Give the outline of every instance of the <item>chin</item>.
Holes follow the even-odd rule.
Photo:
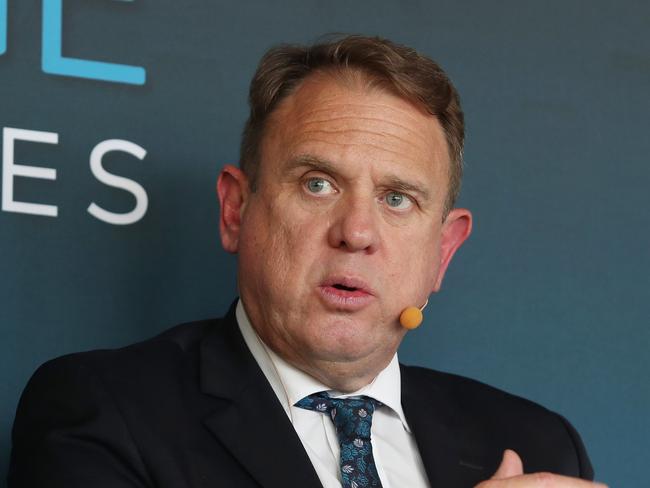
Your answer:
[[[367,344],[343,344],[339,343],[337,344],[323,346],[317,350],[321,360],[340,363],[352,363],[369,356],[373,349],[368,347]]]
[[[385,327],[378,318],[359,317],[358,314],[338,313],[333,314],[328,312],[315,314],[302,323],[310,324],[304,330],[302,340],[305,351],[309,351],[311,356],[328,361],[352,362],[390,349],[392,344],[399,339],[389,334],[384,330],[379,330],[378,327]]]
[[[321,359],[329,361],[346,362],[352,362],[362,359],[371,355],[379,349],[376,340],[368,340],[367,334],[361,334],[358,330],[352,334],[347,331],[337,331],[327,337],[322,337],[315,343],[311,340],[309,349],[317,356]]]

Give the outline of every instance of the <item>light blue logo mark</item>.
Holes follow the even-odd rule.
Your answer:
[[[0,0],[0,56],[6,52],[7,46],[7,0]]]
[[[66,57],[62,57],[62,6],[63,0],[43,0],[42,63],[43,71],[50,74],[77,77],[137,85],[143,85],[146,80],[146,70],[141,67]],[[0,8],[2,3],[6,4],[6,0],[0,0]],[[134,1],[132,0],[117,0],[121,1]]]

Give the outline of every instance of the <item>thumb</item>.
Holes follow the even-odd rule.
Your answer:
[[[506,449],[504,452],[501,464],[495,473],[490,479],[497,480],[505,479],[521,475],[523,475],[523,464],[520,457],[514,450]]]

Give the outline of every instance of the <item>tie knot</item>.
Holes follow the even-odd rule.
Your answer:
[[[364,440],[370,440],[370,434],[372,422],[372,417],[376,409],[384,404],[369,397],[365,396],[354,398],[331,398],[324,392],[320,392],[308,396],[299,401],[295,405],[301,408],[318,411],[324,413],[328,413],[332,420],[340,440],[342,438],[354,439],[359,441]]]

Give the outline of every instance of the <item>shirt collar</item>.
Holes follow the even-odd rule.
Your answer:
[[[331,389],[311,376],[290,364],[282,358],[264,343],[253,328],[244,308],[241,298],[236,307],[236,316],[238,324],[245,341],[256,361],[269,381],[288,415],[290,408],[303,398],[317,392],[327,391],[330,396],[342,398],[365,395],[379,401],[391,409],[400,419],[406,431],[412,433],[406,420],[401,403],[401,377],[397,354],[395,354],[386,368],[379,373],[371,383],[354,392],[344,394]]]

